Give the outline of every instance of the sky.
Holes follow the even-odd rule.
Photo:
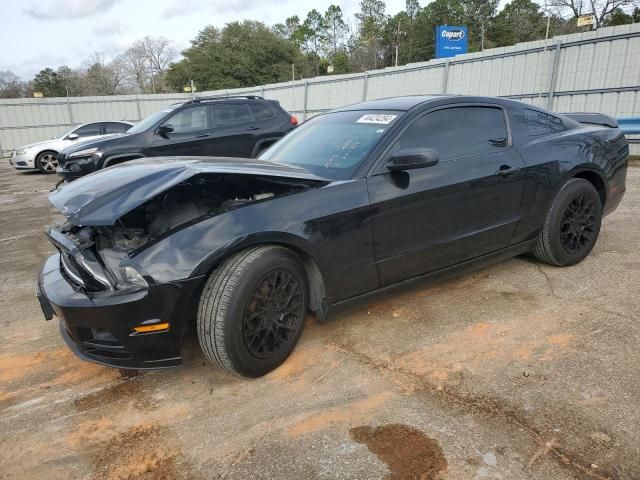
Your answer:
[[[74,0],[0,0],[0,70],[10,70],[25,80],[30,80],[37,72],[46,67],[56,68],[63,64],[73,68],[80,67],[93,53],[118,54],[143,36],[163,36],[173,41],[179,50],[183,50],[205,25],[223,26],[227,22],[246,19],[260,20],[269,25],[282,22],[289,16],[297,15],[303,20],[309,10],[315,8],[323,13],[330,4],[339,4],[349,21],[358,10],[359,0]],[[404,8],[405,0],[387,0],[387,14],[395,14]]]

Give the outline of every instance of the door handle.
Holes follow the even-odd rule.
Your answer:
[[[261,127],[251,126],[247,128],[247,130],[252,131],[259,130],[260,128]]]
[[[205,134],[200,134],[195,136],[195,138],[203,138],[208,137],[211,135],[208,133],[203,133]]]
[[[519,168],[508,166],[510,165],[501,165],[499,169],[495,174],[496,175],[502,177],[507,177],[512,175],[520,170]]]

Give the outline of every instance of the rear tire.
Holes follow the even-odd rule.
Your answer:
[[[544,226],[540,232],[533,252],[537,259],[549,264],[559,266],[568,266],[576,264],[583,260],[590,252],[596,243],[600,231],[602,216],[602,204],[599,194],[591,183],[586,180],[578,178],[572,178],[560,190],[546,216]]]
[[[240,252],[230,258],[212,272],[204,287],[200,300],[197,318],[198,338],[204,354],[213,363],[218,365],[231,374],[255,378],[265,374],[282,364],[294,348],[302,332],[308,304],[308,291],[305,272],[297,255],[284,247],[267,245],[251,248]]]
[[[35,160],[35,165],[42,173],[47,174],[52,174],[56,173],[56,167],[58,166],[58,162],[56,152],[50,151],[45,151],[38,154]]]

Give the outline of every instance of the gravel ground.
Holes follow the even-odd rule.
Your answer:
[[[419,285],[350,307],[322,326],[310,317],[297,350],[284,365],[264,378],[249,381],[229,377],[205,362],[193,335],[184,341],[184,367],[136,375],[79,361],[66,348],[57,331],[57,321],[44,322],[32,288],[42,262],[52,251],[41,230],[58,217],[45,198],[56,178],[13,171],[4,159],[0,168],[0,309],[3,313],[0,340],[0,478],[23,479],[392,479],[640,479],[640,388],[638,380],[640,329],[637,322],[640,315],[640,168],[629,169],[627,194],[619,209],[606,219],[594,252],[579,266],[560,270],[522,257],[433,286]]]

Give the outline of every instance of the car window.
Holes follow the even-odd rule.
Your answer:
[[[250,123],[252,120],[248,106],[245,104],[235,104],[227,103],[225,104],[212,105],[215,121],[214,119],[215,126],[223,128],[229,126],[245,123]]]
[[[153,113],[131,127],[128,133],[132,134],[136,134],[147,130],[154,126],[169,114],[175,110],[178,106],[170,106],[163,110]]]
[[[251,104],[250,108],[256,120],[260,121],[269,119],[275,116],[274,112],[266,105],[258,103],[256,104]]]
[[[525,109],[525,120],[527,124],[527,129],[530,136],[537,136],[561,132],[566,129],[561,119],[552,115],[542,112],[536,111],[529,109]]]
[[[92,136],[97,135],[101,135],[101,123],[94,123],[92,124],[88,124],[80,127],[72,132],[80,137]]]
[[[456,158],[492,152],[506,147],[508,135],[506,127],[505,117],[502,109],[494,107],[454,107],[431,112],[416,120],[408,129],[404,131],[394,147],[393,151],[410,148],[434,148],[438,153],[441,161]]]
[[[209,124],[206,106],[195,106],[184,109],[178,112],[166,120],[161,126],[171,126],[173,130],[172,134],[188,134],[209,129]]]
[[[317,116],[305,122],[271,147],[259,157],[260,159],[302,167],[321,177],[342,180],[350,178],[372,150],[401,116],[401,111],[340,111]]]
[[[105,128],[105,134],[123,133],[127,131],[131,126],[127,124],[118,122],[107,122],[104,124]]]

